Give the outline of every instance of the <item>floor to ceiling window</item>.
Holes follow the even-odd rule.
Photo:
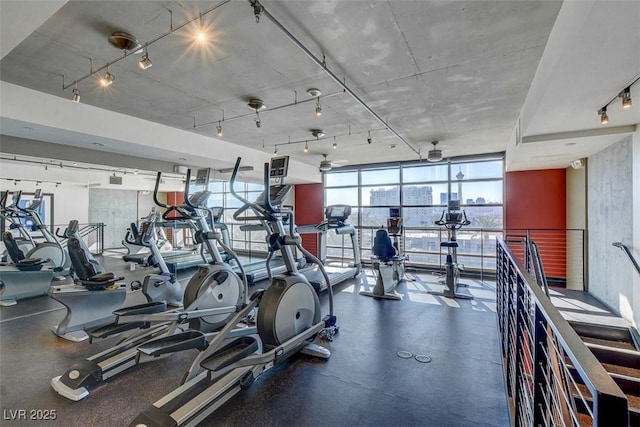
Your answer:
[[[445,252],[440,250],[440,242],[448,239],[447,230],[434,224],[447,208],[448,200],[458,200],[471,223],[458,231],[458,261],[468,269],[495,270],[495,238],[503,233],[503,193],[504,163],[502,157],[489,160],[483,159],[444,163],[409,163],[375,167],[339,168],[324,174],[324,193],[325,206],[336,204],[347,204],[352,206],[352,215],[348,222],[358,227],[363,260],[369,260],[376,230],[386,225],[390,207],[399,207],[405,229],[399,242],[412,265],[434,267],[442,264]],[[330,233],[327,237],[327,256],[337,258],[350,258],[352,253],[343,237]]]

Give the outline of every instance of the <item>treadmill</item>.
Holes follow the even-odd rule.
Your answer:
[[[334,286],[348,279],[356,277],[360,275],[362,268],[357,233],[354,227],[346,222],[351,213],[351,206],[347,205],[332,205],[325,208],[325,220],[319,224],[302,226],[297,227],[297,233],[302,234],[315,233],[320,235],[319,244],[319,257],[323,264],[330,281],[330,286]],[[338,266],[327,263],[326,256],[326,236],[329,231],[333,229],[337,235],[349,235],[354,253],[354,263],[347,266]],[[327,289],[327,285],[322,274],[317,265],[312,264],[309,268],[301,269],[300,273],[304,274],[317,291],[322,291]]]

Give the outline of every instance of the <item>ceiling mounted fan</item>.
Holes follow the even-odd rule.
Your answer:
[[[436,145],[440,142],[438,141],[432,141],[431,144],[433,144],[433,149],[429,150],[427,156],[427,161],[432,162],[438,162],[442,160],[443,158],[442,154],[442,150],[438,149]]]
[[[344,164],[348,162],[348,160],[336,160],[332,161],[327,159],[328,155],[329,154],[323,154],[321,155],[325,158],[320,163],[319,170],[322,172],[326,172],[331,170],[334,168],[343,166]]]

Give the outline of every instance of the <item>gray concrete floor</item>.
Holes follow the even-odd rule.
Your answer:
[[[466,279],[475,300],[452,300],[428,294],[426,290],[442,288],[432,274],[409,272],[398,288],[402,301],[377,300],[357,295],[360,290],[370,289],[374,282],[372,272],[367,269],[365,277],[335,287],[335,308],[341,331],[328,346],[333,354],[328,361],[319,361],[299,354],[261,376],[250,389],[236,396],[200,424],[204,426],[267,426],[509,426],[509,416],[503,377],[495,310],[494,285]],[[0,424],[4,426],[126,426],[141,411],[178,386],[184,372],[195,355],[195,350],[137,367],[95,389],[86,400],[74,403],[56,394],[49,385],[50,378],[63,374],[73,363],[110,346],[114,341],[72,343],[54,336],[49,329],[64,317],[63,306],[45,296],[21,301],[14,307],[0,307]],[[151,268],[132,271],[118,258],[105,256],[102,261],[108,270],[119,272],[129,281],[142,278]],[[29,420],[30,410],[54,410],[56,419],[49,421]],[[405,359],[396,356],[399,351],[431,356],[431,363],[420,363],[415,358]],[[13,420],[14,411],[26,409],[27,420]],[[320,297],[324,314],[329,304],[326,292]],[[183,280],[195,271],[188,269],[179,275]],[[262,282],[251,289],[267,285]]]

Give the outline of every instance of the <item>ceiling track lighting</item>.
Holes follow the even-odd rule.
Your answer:
[[[328,68],[324,57],[321,59],[315,56],[313,52],[308,48],[299,40],[261,4],[258,0],[249,0],[258,23],[260,16],[264,16],[269,20],[292,42],[318,66],[329,75],[330,78],[337,84],[378,121],[384,128],[390,132],[422,159],[421,151],[401,135],[376,112],[368,105],[345,83],[347,79],[346,76],[339,77]]]
[[[631,108],[632,104],[630,89],[630,85],[629,87],[625,88],[619,96],[622,98],[622,107],[623,109],[627,109]]]
[[[309,148],[308,143],[309,142],[305,141],[304,153],[308,153],[309,152]]]
[[[600,117],[600,123],[604,125],[609,123],[609,119],[607,113],[607,108],[619,98],[621,98],[621,105],[623,109],[630,109],[632,106],[631,87],[639,81],[640,81],[640,76],[638,76],[628,85],[623,89],[613,98],[596,112]]]
[[[108,67],[135,54],[142,52],[142,46],[136,37],[126,32],[115,32],[109,36],[108,40],[111,45],[124,52],[121,56],[96,69],[91,66],[90,72],[82,77],[77,79],[72,83],[65,85],[63,80],[63,91],[68,89],[75,84],[93,76],[107,68],[106,79],[100,77],[100,84],[104,86],[110,85],[114,79],[113,75],[109,72]],[[206,10],[201,12],[196,16],[187,20],[176,26],[173,25],[173,12],[169,10],[171,17],[171,24],[169,30],[149,41],[145,45],[145,54],[143,58],[139,63],[139,66],[144,69],[148,68],[152,65],[148,55],[148,47],[162,39],[185,27],[195,21],[199,20],[202,28],[202,17],[216,10],[226,4],[231,2],[231,0],[223,0]],[[145,56],[147,60],[143,63]]]
[[[217,135],[218,137],[222,137],[223,136],[223,132],[220,120],[219,123],[217,127]]]
[[[114,81],[115,80],[115,76],[109,71],[109,66],[107,66],[107,70],[105,74],[100,78],[99,82],[102,87],[107,87],[111,85]]]
[[[311,88],[307,90],[307,93],[310,97],[315,98],[319,98],[321,94],[321,92],[319,89],[315,88]]]
[[[598,113],[600,116],[600,122],[603,126],[604,125],[609,123],[609,119],[607,113],[607,107],[605,106],[598,111]]]
[[[140,61],[139,62],[139,66],[142,70],[146,70],[152,66],[153,64],[149,57],[148,50],[148,43],[146,47],[145,45],[145,51]]]
[[[370,131],[368,131],[367,143],[370,144],[372,144],[372,140]]]
[[[72,101],[75,103],[79,103],[80,101],[80,92],[78,88],[77,87],[77,83],[76,83],[72,92]]]
[[[259,115],[259,111],[266,109],[266,105],[264,104],[262,100],[255,98],[249,100],[248,106],[255,111],[256,115],[255,119],[254,120],[257,128],[261,128],[262,122],[261,124],[261,119]]]
[[[315,111],[316,116],[319,117],[322,115],[322,110],[320,102],[320,98],[318,96]]]

